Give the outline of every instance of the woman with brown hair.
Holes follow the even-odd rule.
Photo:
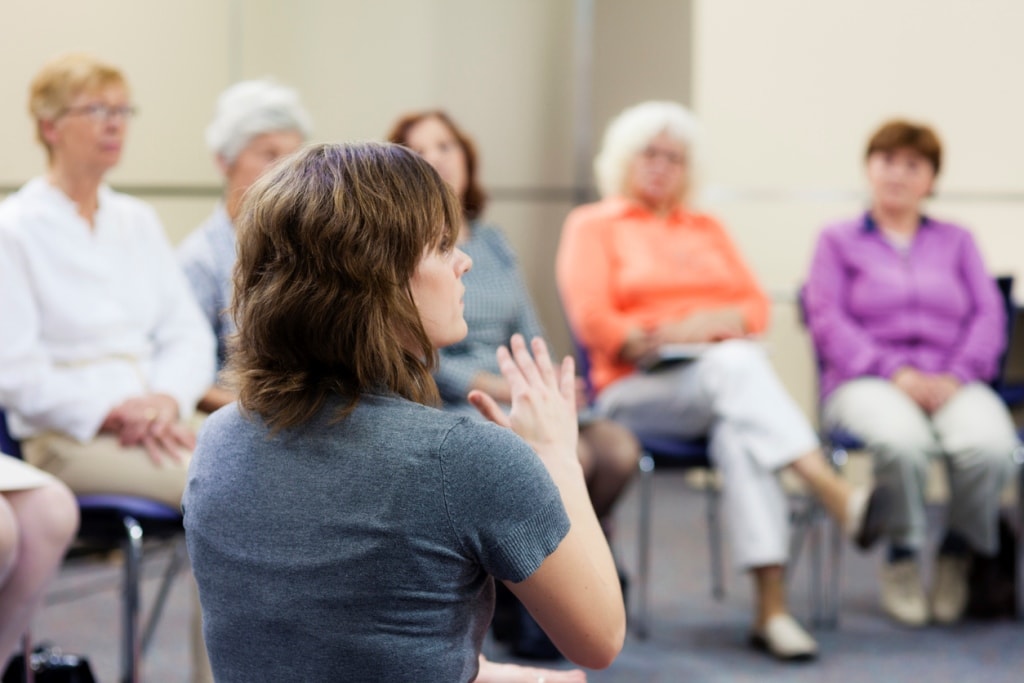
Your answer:
[[[406,146],[423,156],[452,188],[462,204],[462,216],[458,228],[457,245],[473,259],[474,269],[463,278],[467,291],[464,314],[468,327],[467,336],[459,342],[439,350],[440,362],[434,373],[446,410],[479,416],[466,397],[474,390],[483,391],[504,405],[510,401],[510,387],[498,370],[494,352],[516,332],[528,338],[544,334],[513,250],[500,230],[481,220],[487,198],[477,179],[478,159],[475,146],[467,134],[442,110],[430,110],[406,114],[394,125],[388,141]],[[613,506],[636,471],[641,447],[629,430],[609,420],[588,416],[580,422],[578,453],[588,485],[592,502],[599,519],[607,522]]]
[[[865,213],[826,227],[819,238],[805,289],[808,324],[822,362],[823,421],[830,427],[843,427],[863,440],[874,457],[874,476],[894,490],[892,510],[884,525],[890,551],[881,571],[881,602],[884,610],[899,623],[910,626],[959,621],[967,605],[970,554],[995,555],[999,547],[998,524],[1001,491],[1014,469],[1012,454],[1019,445],[1011,414],[988,383],[995,376],[1005,343],[1006,316],[1000,294],[969,231],[953,223],[935,219],[922,211],[941,167],[942,147],[932,128],[912,121],[895,120],[884,123],[870,138],[864,154],[872,202]],[[925,594],[919,555],[926,543],[925,485],[931,461],[944,460],[950,483],[949,526],[936,560],[931,596]]]
[[[240,399],[210,417],[199,439],[184,501],[187,538],[202,599],[206,639],[217,680],[473,680],[492,607],[493,577],[502,580],[527,606],[565,655],[582,666],[606,667],[621,649],[626,621],[612,558],[588,498],[575,450],[576,432],[572,361],[554,366],[541,339],[528,344],[519,336],[499,352],[500,369],[512,388],[512,408],[507,416],[490,397],[476,391],[471,399],[497,426],[435,410],[440,398],[431,374],[439,347],[459,341],[467,333],[462,314],[463,283],[471,260],[454,246],[461,211],[444,182],[423,159],[398,145],[365,144],[312,146],[284,161],[251,187],[239,218],[239,250],[232,313],[239,330],[229,364],[237,378]]]

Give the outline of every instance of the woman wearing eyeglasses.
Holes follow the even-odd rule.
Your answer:
[[[118,163],[133,110],[126,80],[119,70],[88,55],[72,54],[55,58],[44,66],[31,83],[29,108],[48,159],[47,170],[0,204],[0,323],[0,404],[6,412],[12,434],[22,440],[25,460],[64,481],[76,493],[134,494],[179,506],[195,434],[186,422],[214,376],[214,341],[178,267],[154,209],[138,200],[114,191],[103,182],[106,174]],[[197,658],[197,679],[209,674],[206,665]]]
[[[645,102],[625,110],[608,126],[595,167],[604,200],[575,209],[566,219],[557,260],[558,281],[572,328],[591,350],[598,411],[631,427],[636,433],[685,438],[708,437],[710,455],[723,479],[723,499],[731,525],[734,561],[752,575],[756,602],[751,644],[784,661],[815,658],[818,645],[789,612],[784,579],[788,557],[789,508],[775,474],[787,468],[799,476],[817,499],[863,549],[877,538],[885,497],[854,489],[836,476],[822,454],[812,426],[782,386],[762,348],[746,337],[764,332],[768,322],[769,302],[726,231],[714,217],[694,210],[690,204],[699,148],[698,123],[686,109],[672,102]],[[693,359],[649,372],[640,371],[646,359],[668,344],[697,344],[707,349]]]

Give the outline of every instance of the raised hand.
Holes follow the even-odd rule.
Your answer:
[[[578,428],[576,420],[576,386],[574,362],[567,356],[557,368],[553,365],[545,343],[540,337],[531,340],[532,356],[523,337],[517,334],[511,338],[510,349],[503,346],[498,349],[497,358],[502,374],[509,386],[511,398],[511,410],[506,416],[493,398],[483,392],[477,391],[470,392],[469,400],[486,418],[497,424],[511,428],[526,441],[544,458],[552,454],[575,460],[576,443],[578,438]]]

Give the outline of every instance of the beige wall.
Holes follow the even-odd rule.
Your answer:
[[[867,133],[884,118],[897,114],[925,119],[937,126],[947,146],[947,164],[932,211],[972,225],[993,271],[1015,272],[1024,252],[1024,136],[1015,134],[1024,115],[1024,90],[1015,86],[1024,55],[1017,28],[1024,24],[1024,5],[1013,0],[861,0],[772,0],[594,0],[592,73],[588,93],[590,139],[596,141],[611,115],[642,98],[666,98],[691,103],[704,122],[710,151],[707,206],[726,221],[764,283],[779,301],[771,343],[783,378],[811,411],[813,377],[806,343],[788,299],[803,276],[819,225],[862,207],[861,150]],[[217,194],[218,176],[201,137],[217,93],[235,79],[270,75],[299,89],[313,114],[316,140],[378,139],[398,113],[415,107],[444,106],[475,136],[481,149],[483,179],[494,195],[487,217],[503,226],[518,249],[538,306],[558,348],[569,349],[553,283],[552,264],[562,219],[571,206],[575,178],[573,134],[582,117],[575,98],[574,26],[577,0],[295,0],[179,0],[173,4],[133,0],[55,0],[44,4],[21,0],[7,4],[0,53],[0,129],[7,131],[0,167],[0,193],[41,171],[43,161],[24,108],[26,85],[41,62],[59,50],[87,49],[125,67],[140,109],[123,162],[111,178],[154,202],[175,241],[203,219]]]
[[[56,0],[41,4],[23,0],[5,7],[5,33],[0,45],[0,129],[8,131],[0,166],[0,194],[41,171],[44,162],[24,106],[29,79],[48,56],[75,48],[93,52],[125,68],[141,113],[133,126],[123,161],[110,179],[154,203],[175,242],[208,214],[220,181],[201,139],[217,93],[235,79],[270,76],[298,88],[311,112],[317,140],[379,139],[399,113],[415,108],[444,106],[477,139],[482,155],[482,177],[494,197],[486,217],[504,228],[519,252],[542,317],[557,348],[569,350],[568,339],[554,287],[553,262],[559,231],[573,198],[573,129],[576,119],[574,43],[575,0],[300,0],[179,0],[173,3],[131,0]],[[595,136],[612,113],[640,97],[688,98],[689,69],[687,40],[690,3],[671,0],[595,0],[595,74],[592,84]]]
[[[1019,133],[1024,114],[1024,90],[1016,86],[1024,53],[1018,30],[1024,23],[1024,4],[1011,0],[900,0],[822,1],[778,0],[766,4],[741,0],[705,0],[694,3],[694,106],[704,122],[712,159],[708,207],[725,219],[762,280],[779,302],[772,337],[776,360],[784,379],[811,411],[813,374],[806,340],[792,309],[791,297],[805,273],[820,225],[863,209],[862,153],[869,133],[888,117],[905,116],[933,123],[945,143],[946,155],[937,196],[928,211],[970,225],[993,272],[1018,273],[1024,260],[1024,139]]]

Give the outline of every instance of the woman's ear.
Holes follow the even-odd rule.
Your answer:
[[[57,121],[54,119],[39,119],[37,122],[40,138],[45,142],[48,147],[52,148],[55,144],[59,136],[59,132],[57,129]]]
[[[223,176],[227,177],[228,173],[230,169],[231,165],[222,155],[218,153],[215,157],[215,161],[218,168]]]

